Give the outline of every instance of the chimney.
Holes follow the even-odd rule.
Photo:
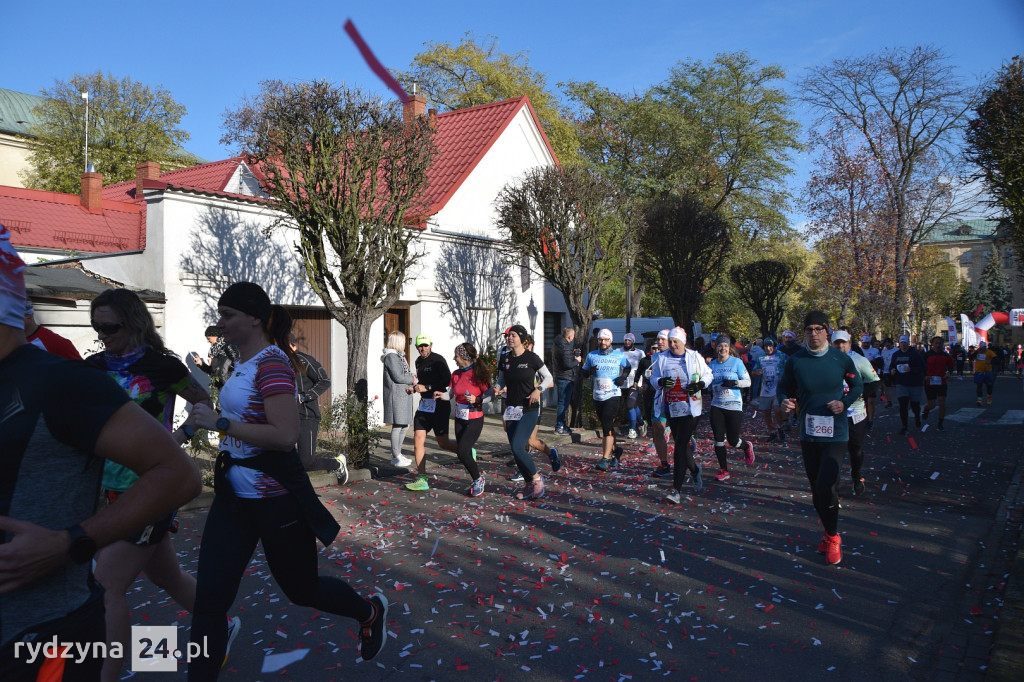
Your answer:
[[[80,202],[83,207],[91,213],[102,214],[102,184],[103,174],[93,172],[91,173],[83,173],[81,176],[81,195]]]
[[[143,181],[149,179],[151,180],[158,179],[160,174],[160,164],[152,161],[148,161],[137,164],[136,169],[136,180],[135,199],[143,199]]]
[[[403,122],[408,123],[414,120],[418,117],[422,117],[426,112],[426,99],[424,95],[413,94],[408,100],[403,103]]]

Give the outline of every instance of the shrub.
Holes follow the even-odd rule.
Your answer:
[[[381,425],[377,412],[371,408],[377,397],[370,401],[364,402],[358,399],[355,393],[350,393],[345,397],[338,397],[326,408],[322,411],[318,441],[325,449],[345,454],[349,468],[366,468],[369,455],[378,445],[382,435],[378,430]]]

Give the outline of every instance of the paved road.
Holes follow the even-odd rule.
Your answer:
[[[342,535],[321,557],[321,570],[347,579],[360,591],[383,590],[392,602],[388,644],[377,661],[359,662],[354,623],[288,604],[273,580],[259,551],[244,578],[234,610],[244,624],[221,679],[350,680],[501,680],[798,679],[983,679],[1020,530],[1021,427],[999,422],[1011,410],[1024,410],[1024,395],[1016,378],[998,382],[996,404],[937,432],[933,414],[930,429],[899,438],[896,410],[882,407],[867,445],[869,476],[867,498],[853,499],[848,476],[842,486],[843,563],[829,568],[814,549],[820,537],[797,447],[768,447],[759,435],[756,466],[746,468],[738,454],[731,457],[732,480],[716,484],[709,432],[702,425],[700,447],[710,486],[675,508],[662,500],[669,483],[649,478],[654,459],[640,440],[627,447],[622,469],[605,475],[593,471],[595,443],[564,444],[565,468],[548,477],[548,495],[537,504],[513,501],[505,458],[480,455],[489,483],[485,497],[466,499],[467,474],[451,455],[433,455],[434,490],[411,494],[396,477],[322,489],[324,500],[342,522]],[[180,624],[183,643],[189,616],[141,579],[131,593],[134,623]],[[185,512],[175,543],[185,565],[193,571],[205,512]],[[973,407],[973,384],[951,383],[950,413]],[[276,672],[260,672],[275,656],[304,649],[303,658]],[[489,425],[484,436],[497,446],[501,432]]]

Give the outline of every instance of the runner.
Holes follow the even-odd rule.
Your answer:
[[[205,654],[189,663],[188,680],[214,680],[219,674],[228,640],[226,617],[257,544],[261,542],[267,562],[275,580],[292,603],[351,618],[360,624],[361,658],[371,660],[385,646],[388,600],[382,593],[364,599],[347,583],[332,576],[318,575],[317,538],[328,547],[336,537],[341,527],[319,501],[299,460],[295,444],[299,435],[295,374],[302,367],[291,357],[288,339],[292,320],[284,308],[272,304],[264,291],[254,283],[233,283],[218,299],[219,325],[226,339],[239,349],[239,361],[221,393],[221,414],[200,403],[193,409],[192,420],[196,426],[221,432],[220,451],[216,462],[215,497],[207,516],[199,553],[196,597],[190,639]]]
[[[924,409],[922,417],[923,421],[927,422],[930,411],[936,407],[936,401],[938,404],[938,430],[944,430],[943,422],[946,413],[947,377],[952,371],[955,365],[953,358],[943,348],[943,340],[941,336],[936,336],[931,339],[931,347],[924,357],[926,365],[925,394],[928,401]]]
[[[847,449],[849,453],[854,496],[864,495],[866,484],[862,474],[864,460],[863,443],[868,429],[867,412],[865,397],[877,389],[880,380],[867,358],[851,350],[849,336],[849,332],[840,330],[833,333],[832,338],[833,346],[850,357],[853,361],[864,387],[862,396],[852,403],[847,410],[849,437]]]
[[[791,413],[799,406],[800,441],[805,470],[811,488],[813,503],[824,529],[824,535],[817,551],[825,554],[827,563],[834,565],[842,560],[841,540],[838,530],[839,504],[838,488],[841,468],[848,439],[848,421],[844,414],[862,393],[863,384],[851,358],[829,345],[827,316],[819,311],[811,311],[804,318],[805,348],[792,355],[785,364],[779,387],[779,394],[784,409]]]
[[[24,317],[24,326],[27,342],[51,353],[71,360],[82,360],[81,356],[70,340],[37,323],[34,317],[34,307],[31,301],[26,301]]]
[[[803,348],[796,340],[796,333],[787,329],[782,332],[782,345],[777,349],[787,356],[791,356]]]
[[[602,459],[594,466],[598,470],[604,472],[617,467],[622,451],[615,443],[614,423],[619,407],[621,392],[620,387],[623,386],[632,370],[630,363],[622,352],[612,348],[613,335],[609,329],[603,328],[598,333],[598,349],[588,353],[581,368],[581,376],[586,377],[593,375],[593,400],[602,435]]]
[[[761,381],[758,408],[762,414],[769,434],[767,442],[786,442],[785,428],[785,413],[782,409],[777,393],[778,381],[782,374],[783,368],[788,356],[777,351],[775,338],[767,337],[763,341],[765,354],[757,360],[752,374],[758,377]]]
[[[650,389],[654,391],[651,401],[652,409],[650,434],[660,463],[659,467],[652,472],[652,476],[658,478],[672,476],[672,471],[667,454],[666,428],[667,422],[667,414],[662,410],[660,402],[662,394],[660,389],[654,382],[650,381],[653,365],[659,353],[666,352],[669,347],[669,328],[659,331],[655,341],[656,345],[651,356],[651,367],[645,371],[645,378],[648,382]]]
[[[406,485],[409,490],[418,491],[427,491],[430,487],[426,472],[425,445],[427,434],[433,429],[438,447],[457,455],[456,445],[448,437],[451,408],[451,402],[447,399],[451,376],[447,363],[441,355],[432,352],[432,341],[429,335],[421,334],[416,337],[415,345],[419,355],[415,361],[415,370],[416,382],[413,386],[413,392],[421,395],[414,419],[414,455],[418,474],[415,479]]]
[[[514,495],[518,499],[538,499],[544,496],[544,482],[527,450],[529,440],[539,417],[539,404],[543,390],[553,385],[553,380],[542,359],[523,345],[522,339],[528,335],[525,327],[513,324],[508,333],[509,353],[505,355],[494,390],[494,396],[507,396],[507,405],[504,414],[507,435],[517,467],[524,478],[525,487]],[[556,453],[551,451],[552,469],[560,467]],[[538,372],[541,376],[540,386],[535,385]]]
[[[744,452],[746,466],[753,466],[755,459],[753,444],[748,440],[741,439],[740,432],[743,421],[743,408],[742,389],[748,387],[751,382],[747,369],[731,343],[729,335],[722,333],[715,344],[716,356],[709,365],[714,377],[711,387],[713,395],[709,417],[715,442],[714,448],[719,465],[719,471],[715,478],[718,482],[730,479],[726,453],[726,444]]]
[[[631,367],[629,374],[621,390],[622,398],[625,404],[629,421],[629,428],[625,435],[631,439],[636,439],[638,435],[638,427],[642,427],[642,414],[639,406],[638,395],[639,376],[637,371],[640,361],[645,357],[645,353],[635,345],[635,335],[627,332],[623,338],[623,353]]]
[[[472,344],[466,342],[456,346],[454,358],[458,368],[451,376],[451,384],[449,398],[455,400],[455,422],[456,454],[471,477],[472,484],[467,493],[471,497],[477,497],[483,494],[485,486],[485,480],[477,464],[475,445],[481,434],[484,420],[482,405],[490,399],[491,372],[477,352]]]
[[[538,436],[540,425],[540,420],[543,413],[543,405],[539,403],[538,412],[538,418],[527,444],[527,448],[531,455],[536,451],[547,456],[552,466],[552,471],[557,472],[561,466],[559,454],[555,448],[549,446],[543,441]],[[531,334],[526,334],[522,339],[526,350],[534,352],[535,342]],[[524,480],[521,473],[522,472],[518,472],[509,479],[514,482],[521,482]],[[539,386],[542,380],[539,374],[535,377],[535,385]],[[512,465],[516,462],[513,458]]]
[[[951,347],[951,353],[955,361],[958,380],[963,381],[964,368],[967,358],[967,353],[962,343],[958,342]]]
[[[91,575],[94,552],[135,533],[153,519],[163,517],[201,492],[200,476],[193,463],[163,427],[128,397],[108,376],[87,364],[48,353],[27,341],[24,329],[25,290],[23,276],[24,262],[10,244],[7,230],[0,224],[0,405],[5,406],[0,434],[0,469],[4,472],[0,489],[0,615],[0,681],[17,682],[28,680],[98,680],[103,660],[94,656],[52,658],[45,655],[27,657],[21,647],[28,642],[39,646],[55,641],[74,650],[94,651],[106,644],[102,589]],[[104,460],[120,464],[140,474],[136,484],[115,504],[95,512]]]
[[[974,382],[976,386],[977,406],[983,406],[983,388],[987,389],[987,401],[990,406],[993,401],[993,394],[995,375],[993,368],[995,353],[988,346],[986,342],[982,341],[978,344],[978,348],[974,355]]]
[[[649,380],[649,371],[652,361],[652,356],[655,351],[655,340],[648,340],[644,357],[639,361],[636,372],[636,379],[638,383],[638,403],[641,410],[643,429],[638,435],[645,437],[652,435],[653,409],[655,391]]]
[[[891,360],[894,353],[898,350],[895,346],[891,338],[886,338],[883,342],[883,347],[880,352],[882,360],[882,372],[880,375],[882,379],[884,388],[883,396],[886,400],[887,404],[887,408],[891,408],[895,404],[893,393],[893,376],[891,372]]]
[[[899,348],[891,355],[890,364],[890,373],[893,378],[893,391],[898,399],[902,428],[899,435],[906,435],[908,431],[908,405],[913,412],[917,429],[922,426],[920,414],[921,405],[924,395],[923,388],[926,365],[923,357],[916,349],[911,347],[909,335],[900,335],[899,340]]]
[[[881,369],[882,363],[880,350],[877,343],[869,334],[864,334],[861,339],[861,346],[864,352],[864,357],[868,360],[878,377]],[[881,385],[880,383],[871,390],[865,390],[864,400],[864,404],[866,412],[866,424],[865,428],[868,432],[872,429],[876,406],[876,394]]]
[[[678,505],[681,500],[681,490],[688,472],[691,476],[694,490],[699,492],[703,488],[702,467],[695,462],[692,451],[687,445],[693,435],[697,417],[701,414],[702,406],[701,391],[713,381],[713,374],[699,353],[686,348],[686,331],[676,326],[669,334],[669,350],[658,354],[652,365],[651,382],[659,388],[655,403],[656,416],[666,414],[674,445],[674,458],[673,487],[665,500]]]
[[[160,422],[167,431],[172,431],[175,398],[177,394],[189,403],[210,405],[209,395],[192,377],[188,370],[165,346],[145,305],[134,292],[123,289],[107,289],[91,302],[91,323],[106,351],[88,357],[85,362],[109,375],[138,405]],[[95,577],[105,589],[104,598],[108,644],[118,643],[123,650],[130,650],[131,625],[126,592],[141,572],[188,612],[194,608],[196,580],[181,568],[169,534],[176,529],[175,511],[150,524],[139,533],[111,544],[99,552],[96,559]],[[103,493],[108,503],[112,504],[135,484],[139,476],[129,468],[112,462],[105,462],[102,483]],[[100,679],[110,682],[119,680],[123,659],[110,657],[105,660]],[[173,435],[179,446],[192,434],[182,426]],[[237,633],[238,618],[228,624]]]

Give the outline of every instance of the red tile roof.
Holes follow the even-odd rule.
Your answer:
[[[251,200],[257,198],[224,191],[243,157],[240,156],[166,172],[160,174],[159,180],[144,181],[144,186],[160,189],[170,187]],[[125,201],[135,201],[136,180],[132,180],[109,185],[103,188],[103,197]]]
[[[80,196],[46,191],[0,186],[0,221],[11,231],[13,244],[21,248],[37,248],[75,251],[82,253],[110,253],[142,249],[145,245],[145,232],[142,212],[138,204],[104,199],[102,203],[102,213],[91,213],[80,204]]]

